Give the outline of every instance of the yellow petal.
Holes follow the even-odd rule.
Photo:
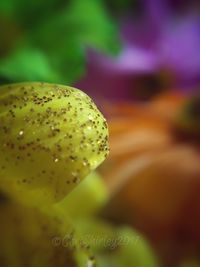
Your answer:
[[[84,93],[77,89],[66,86],[44,83],[32,82],[34,83],[23,83],[4,86],[0,86],[0,186],[5,188],[9,191],[22,194],[26,192],[38,199],[43,198],[55,201],[62,199],[69,192],[85,177],[105,159],[108,153],[108,131],[106,121],[91,99]]]

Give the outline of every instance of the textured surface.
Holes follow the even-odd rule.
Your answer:
[[[66,86],[43,83],[23,83],[0,87],[0,177],[1,185],[8,189],[9,191],[13,188],[15,192],[20,192],[20,190],[31,189],[27,192],[37,198],[44,197],[50,200],[58,200],[62,198],[70,191],[86,176],[104,160],[108,153],[108,132],[106,122],[102,115],[89,97],[79,90]]]

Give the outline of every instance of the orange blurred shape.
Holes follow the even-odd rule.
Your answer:
[[[108,123],[110,130],[110,146],[111,150],[109,158],[103,166],[101,170],[111,194],[111,198],[107,206],[104,211],[104,216],[117,222],[124,223],[128,223],[145,233],[155,243],[169,242],[183,243],[187,244],[191,243],[200,248],[200,155],[199,146],[189,138],[185,139],[180,137],[176,131],[176,119],[182,108],[187,101],[186,97],[180,94],[174,93],[168,93],[153,99],[150,103],[127,104],[117,105],[110,108],[110,118]]]

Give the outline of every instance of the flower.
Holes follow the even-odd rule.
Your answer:
[[[123,18],[121,25],[121,32],[123,47],[121,53],[115,58],[110,57],[95,51],[88,51],[88,67],[86,75],[78,83],[79,86],[97,98],[108,98],[118,100],[128,100],[136,98],[138,95],[144,97],[152,94],[162,89],[171,87],[184,89],[195,90],[199,86],[200,78],[200,55],[199,51],[200,37],[200,16],[193,7],[189,8],[183,13],[180,12],[180,7],[176,8],[167,1],[145,0],[143,7],[143,13],[141,17],[137,18]]]
[[[57,201],[63,198],[74,188],[93,170],[105,159],[108,153],[108,133],[106,121],[93,102],[86,94],[79,90],[66,86],[46,83],[32,82],[14,84],[0,87],[0,142],[2,145],[0,153],[0,187],[4,187],[10,192],[13,187],[13,193],[20,193],[24,190],[30,198],[31,194],[38,201],[43,198],[46,200]]]

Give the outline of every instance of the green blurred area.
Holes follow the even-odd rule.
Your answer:
[[[120,49],[120,42],[116,23],[111,18],[103,1],[99,0],[75,0],[71,1],[55,0],[44,1],[34,0],[27,1],[23,0],[2,0],[0,3],[0,34],[1,38],[0,47],[0,75],[1,83],[10,82],[33,81],[45,81],[59,83],[71,84],[83,75],[85,71],[86,55],[87,48],[91,48],[114,55],[118,53]]]

